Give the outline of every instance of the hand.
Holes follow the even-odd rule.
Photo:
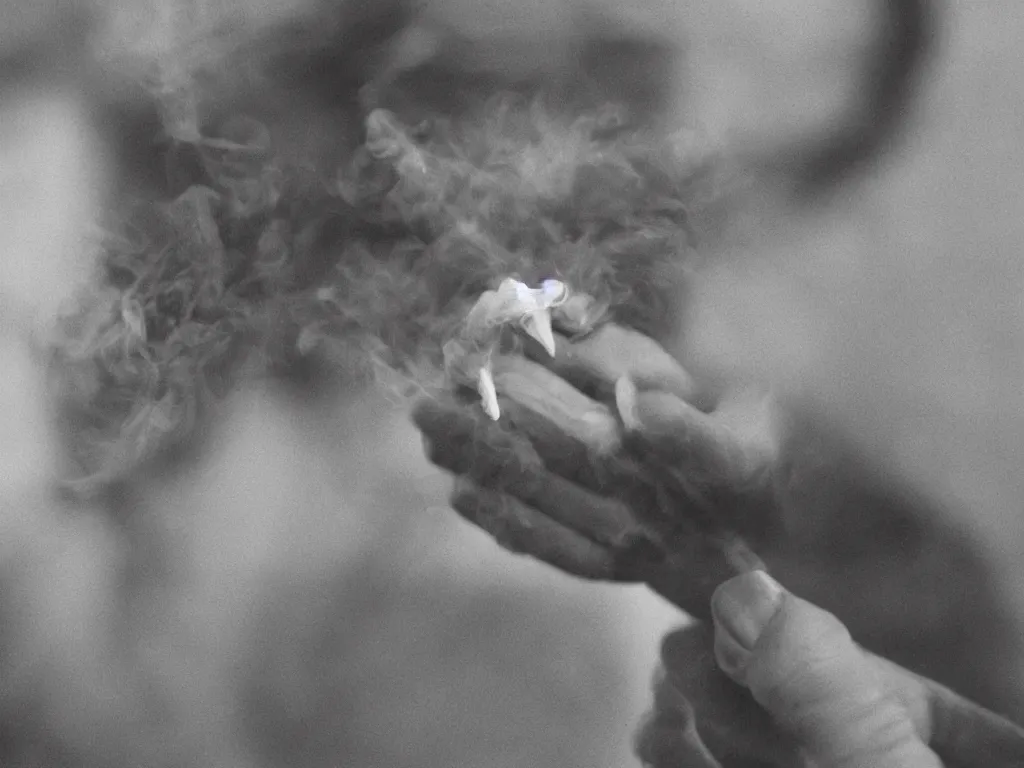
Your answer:
[[[762,398],[727,398],[710,414],[692,406],[697,389],[685,371],[650,339],[612,325],[577,343],[558,337],[555,359],[525,373],[570,411],[589,410],[596,417],[582,427],[559,413],[554,420],[522,404],[531,399],[502,397],[502,422],[495,424],[482,414],[476,402],[423,400],[413,415],[424,434],[430,459],[458,475],[452,501],[459,514],[492,534],[505,548],[525,553],[583,578],[646,582],[693,616],[711,618],[711,593],[724,581],[719,598],[738,582],[729,578],[759,566],[757,558],[740,544],[710,537],[691,527],[689,537],[664,537],[646,507],[658,507],[685,522],[701,518],[700,500],[714,499],[714,509],[734,530],[753,538],[772,527],[775,510],[771,480],[778,454],[770,402]],[[760,764],[795,765],[802,747],[797,734],[780,731],[772,717],[773,709],[812,693],[805,687],[785,688],[802,677],[786,678],[773,688],[772,675],[792,668],[809,650],[805,636],[820,644],[810,660],[830,660],[831,633],[844,640],[847,656],[861,653],[832,616],[800,600],[780,654],[790,654],[788,665],[756,650],[767,672],[746,691],[717,667],[711,626],[695,625],[668,636],[664,650],[665,674],[657,690],[656,713],[641,739],[641,752],[651,766]],[[1020,759],[1020,732],[1015,726],[963,700],[954,693],[875,656],[863,655],[881,677],[885,694],[903,703],[923,743],[930,739],[935,751],[952,765],[1009,765]],[[812,750],[842,747],[834,730],[846,717],[839,715],[809,737]],[[616,397],[616,384],[625,375],[634,381],[638,392],[631,403]],[[615,402],[614,441],[599,423],[606,402]],[[762,708],[750,696],[754,689],[780,692]],[[855,664],[836,668],[859,685],[861,670]],[[853,696],[877,695],[870,687]],[[642,467],[621,459],[624,451]],[[528,362],[511,368],[522,375]],[[882,717],[892,718],[893,709],[887,705]]]
[[[646,766],[680,766],[761,765],[812,765],[821,768],[933,768],[940,766],[1014,766],[1024,764],[1024,730],[946,689],[859,648],[836,617],[791,594],[764,573],[752,572],[732,579],[717,589],[713,600],[714,628],[690,627],[669,635],[662,649],[663,670],[656,691],[655,710],[640,736],[638,747]],[[753,698],[737,695],[744,688]],[[708,635],[713,632],[713,653]]]
[[[514,357],[495,362],[502,417],[499,423],[489,422],[475,401],[423,399],[414,410],[414,420],[424,434],[430,460],[458,475],[451,504],[463,517],[492,534],[506,549],[527,554],[583,578],[646,582],[689,613],[707,618],[712,590],[728,577],[761,565],[739,535],[756,542],[771,527],[773,514],[771,478],[775,452],[764,400],[731,398],[728,406],[708,414],[688,403],[698,396],[695,382],[657,343],[639,334],[610,324],[577,342],[558,335],[553,360],[533,349],[535,363]]]

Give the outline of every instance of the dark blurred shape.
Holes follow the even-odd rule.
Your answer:
[[[864,647],[947,686],[990,709],[1015,720],[1024,717],[1024,695],[1007,668],[1018,657],[1021,641],[1010,609],[999,590],[992,564],[985,559],[983,548],[965,523],[964,511],[939,505],[926,493],[865,455],[824,414],[807,411],[792,416],[787,461],[779,476],[787,527],[776,548],[763,553],[773,572],[793,592],[836,614]]]
[[[936,2],[932,0],[883,0],[879,5],[878,36],[868,50],[861,73],[861,99],[850,107],[849,113],[837,120],[835,132],[810,147],[795,147],[791,150],[797,181],[795,192],[799,201],[809,203],[821,194],[835,189],[868,169],[895,146],[907,121],[923,73],[934,50],[938,24]]]
[[[264,47],[265,70],[283,87],[302,91],[325,103],[335,103],[354,106],[359,89],[374,76],[387,59],[389,44],[414,20],[414,8],[405,0],[353,0],[339,5],[337,9],[318,29],[310,29],[308,22],[303,20],[283,28],[272,28],[260,44]]]
[[[477,42],[456,37],[439,38],[437,54],[408,68],[398,63],[386,65],[369,86],[373,105],[393,110],[410,123],[437,114],[454,116],[476,108],[500,91],[520,94],[527,98],[540,94],[562,114],[577,114],[594,111],[609,103],[623,105],[631,122],[646,123],[664,116],[679,68],[681,49],[665,41],[647,39],[602,26],[585,32],[577,42],[578,48],[564,68],[531,70],[466,69],[466,59],[473,60],[472,49]]]
[[[589,109],[610,101],[624,103],[634,120],[648,121],[667,116],[684,52],[680,44],[630,32],[595,14],[585,15],[563,58],[539,63],[537,71],[502,71],[475,47],[485,44],[448,29],[431,27],[408,0],[359,0],[321,9],[312,24],[309,17],[270,26],[235,53],[231,69],[241,74],[229,78],[230,90],[214,100],[218,112],[206,116],[212,123],[243,110],[268,123],[283,125],[300,113],[352,126],[350,131],[336,135],[333,149],[307,125],[306,139],[333,158],[342,157],[358,143],[363,115],[369,107],[386,107],[411,123],[430,115],[458,115],[502,89],[527,95],[543,92],[568,113]],[[859,71],[860,97],[832,122],[834,128],[819,137],[772,148],[755,161],[755,171],[777,178],[776,191],[791,190],[798,202],[811,203],[861,174],[895,147],[912,109],[918,85],[935,46],[939,17],[934,0],[879,0],[876,36]],[[143,178],[158,179],[165,147],[157,142],[160,132],[155,111],[137,91],[117,104],[106,98],[100,117],[129,181],[133,170]],[[168,183],[175,190],[186,182]]]
[[[85,3],[78,0],[41,0],[37,2],[26,2],[22,0],[9,0],[0,5],[0,85],[23,84],[36,80],[41,74],[61,70],[74,69],[84,50],[85,39],[92,27],[93,17]]]

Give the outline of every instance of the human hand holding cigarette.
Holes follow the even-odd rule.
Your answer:
[[[757,542],[772,525],[771,453],[760,440],[738,431],[719,413],[706,414],[688,403],[698,392],[693,380],[673,358],[651,339],[620,326],[581,327],[580,313],[554,311],[551,318],[526,326],[525,354],[501,354],[493,338],[476,344],[472,355],[465,355],[467,333],[457,340],[460,366],[453,377],[457,390],[447,397],[422,400],[413,415],[427,442],[431,460],[458,476],[452,502],[459,514],[488,531],[506,548],[526,553],[570,573],[587,578],[647,583],[695,617],[707,619],[711,592],[722,580],[762,565],[744,539]]]
[[[716,656],[711,601],[718,587],[753,570],[767,570],[755,551],[778,534],[779,512],[772,479],[779,454],[770,401],[752,397],[726,399],[711,413],[693,406],[699,391],[686,371],[653,340],[625,328],[608,323],[578,337],[553,332],[553,347],[527,329],[524,354],[489,355],[495,408],[480,403],[485,391],[422,400],[413,411],[431,461],[457,475],[451,504],[461,516],[491,534],[504,548],[532,556],[579,578],[646,584],[701,622],[671,634],[665,641],[654,709],[637,743],[646,765],[690,764],[716,768],[740,765],[799,766],[804,746],[736,678],[723,671]],[[909,712],[917,737],[950,766],[1016,765],[1024,750],[1024,731],[945,688],[860,649],[847,638],[852,653],[878,677],[881,697],[896,702],[892,712]]]

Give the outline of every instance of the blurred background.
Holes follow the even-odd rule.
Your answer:
[[[122,174],[95,104],[113,98],[91,67],[97,52],[155,58],[173,38],[223,21],[254,27],[321,8],[314,0],[96,4],[5,0],[0,8],[0,311],[2,338],[0,449],[0,761],[6,766],[615,766],[636,764],[630,740],[645,708],[660,636],[684,618],[641,589],[585,584],[504,552],[445,508],[448,480],[424,461],[419,438],[399,409],[379,393],[331,388],[311,398],[272,384],[247,387],[232,397],[199,462],[145,482],[124,502],[133,512],[124,524],[59,504],[44,489],[58,462],[37,363],[22,342],[91,271],[80,244]],[[905,141],[868,177],[846,187],[826,209],[760,213],[726,238],[697,285],[682,357],[726,377],[771,381],[793,401],[821,410],[865,450],[968,515],[1018,620],[1024,617],[1024,483],[1019,468],[1024,455],[1024,270],[1021,266],[1024,76],[1024,10],[1013,0],[944,3],[939,47]],[[724,145],[799,136],[827,125],[852,91],[850,72],[875,32],[870,4],[828,0],[721,1],[611,0],[506,3],[499,0],[428,0],[414,50],[433,50],[442,29],[469,40],[464,66],[505,72],[562,67],[576,48],[580,14],[686,51],[670,97],[677,121]]]

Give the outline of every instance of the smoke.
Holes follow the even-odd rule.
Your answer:
[[[187,441],[195,420],[246,371],[257,374],[313,356],[335,368],[338,376],[352,381],[386,369],[420,390],[440,385],[441,350],[479,295],[510,275],[531,283],[554,276],[608,306],[611,318],[663,339],[674,333],[686,274],[695,259],[689,218],[715,197],[714,157],[685,153],[676,137],[659,135],[621,105],[607,103],[582,112],[560,108],[556,99],[501,93],[461,113],[410,125],[381,108],[367,114],[365,140],[333,174],[275,152],[272,127],[241,115],[209,127],[198,120],[205,100],[215,98],[193,83],[187,97],[196,107],[188,123],[176,109],[168,118],[174,145],[199,158],[201,176],[175,199],[122,206],[97,245],[99,273],[76,310],[63,318],[53,354],[74,457],[83,470],[71,487],[85,492],[117,479],[156,455],[163,445]]]
[[[699,369],[773,381],[797,403],[812,403],[876,455],[941,495],[961,501],[1012,576],[1019,541],[1019,326],[1015,180],[1020,160],[1010,142],[1021,106],[1009,99],[1015,75],[1008,7],[969,13],[955,51],[963,68],[934,87],[943,109],[921,119],[916,158],[838,201],[844,212],[805,218],[792,210],[730,211],[736,240],[721,244],[709,269],[690,240],[693,223],[719,194],[719,156],[596,105],[573,109],[514,93],[420,125],[400,108],[380,114],[368,146],[359,109],[355,129],[310,117],[344,159],[329,165],[289,144],[275,120],[247,112],[227,94],[252,71],[240,66],[221,90],[208,77],[242,47],[232,35],[207,38],[187,56],[171,46],[146,81],[166,123],[172,165],[187,182],[157,202],[118,205],[95,244],[98,273],[58,335],[55,356],[80,491],[107,485],[212,422],[206,411],[237,383],[319,358],[333,377],[364,378],[385,370],[426,387],[437,375],[438,349],[469,302],[495,279],[517,272],[526,280],[554,273],[611,301],[623,321],[670,339],[680,282],[694,293],[685,357]],[[605,669],[585,669],[561,684],[565,705],[547,711],[514,685],[504,689],[476,667],[510,653],[498,643],[471,662],[444,647],[406,642],[410,609],[417,606],[437,621],[465,621],[467,608],[445,580],[422,583],[402,609],[375,619],[357,612],[392,582],[378,572],[366,592],[317,602],[339,586],[325,574],[334,558],[348,562],[393,510],[428,507],[425,499],[379,493],[410,478],[380,474],[396,464],[394,446],[417,447],[412,432],[396,430],[390,442],[371,440],[387,418],[342,425],[256,407],[248,411],[217,410],[235,431],[227,449],[214,440],[204,466],[170,487],[148,512],[137,502],[131,511],[142,528],[128,534],[84,517],[57,521],[51,500],[26,500],[4,519],[23,533],[6,546],[29,575],[10,596],[14,675],[5,675],[4,700],[13,713],[44,706],[43,723],[103,766],[107,746],[134,732],[134,764],[187,764],[205,750],[225,764],[247,764],[246,750],[290,729],[320,702],[374,693],[357,668],[340,674],[331,659],[304,668],[290,648],[370,647],[356,625],[368,621],[418,668],[378,664],[396,698],[409,701],[408,683],[429,663],[444,694],[475,682],[480,698],[519,713],[488,757],[578,710],[579,679],[602,681]],[[779,29],[732,2],[704,28],[695,9],[683,123],[703,121],[716,146],[766,130],[781,138],[830,112],[845,65],[828,40],[820,69],[763,46]],[[549,37],[519,36],[530,45],[477,47],[479,70],[511,80],[537,76],[538,51],[564,63],[564,19],[553,10]],[[551,647],[586,655],[608,650],[604,633],[579,636],[580,616],[563,609],[562,635],[516,634],[539,622],[511,613],[512,643],[535,643],[506,674],[517,679]],[[49,224],[24,230],[16,252],[27,257],[48,233],[62,233],[57,255],[78,235],[87,195],[41,194]],[[498,565],[480,538],[439,527],[438,562],[482,552],[472,579],[501,581],[522,565]],[[317,765],[337,757],[347,711],[343,700],[304,758]],[[43,434],[40,402],[15,424],[22,468],[51,453],[30,439]],[[412,727],[382,695],[360,733],[405,733]],[[240,677],[250,701],[245,745],[217,717],[236,703]],[[28,295],[42,284],[69,288],[84,268],[55,259],[52,274],[20,280]],[[471,610],[488,627],[507,604],[489,593]],[[356,446],[344,455],[310,439],[320,429]],[[542,589],[577,597],[584,589],[550,573]],[[333,670],[335,683],[307,692],[296,669],[314,679]],[[71,161],[80,156],[59,142],[35,156]],[[279,684],[243,674],[245,664],[280,675]],[[634,26],[648,30],[667,17],[657,8]],[[778,38],[798,48],[803,37],[795,25]],[[567,739],[563,739],[560,756],[587,762]],[[996,78],[986,53],[995,45],[1001,64]],[[143,582],[131,593],[121,582],[127,571]],[[468,697],[452,722],[480,708]],[[341,507],[357,487],[360,510]],[[593,736],[581,727],[570,738],[585,744]],[[615,699],[597,683],[588,696]],[[291,122],[312,133],[302,111]],[[323,494],[316,478],[340,486]],[[116,617],[134,617],[129,633]],[[260,647],[267,630],[278,642]],[[348,471],[331,468],[340,454]],[[110,670],[132,671],[112,682]]]

